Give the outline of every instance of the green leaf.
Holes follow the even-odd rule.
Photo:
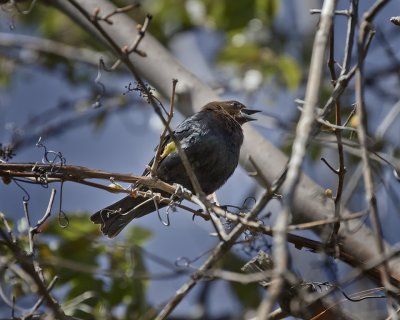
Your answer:
[[[250,69],[255,69],[261,71],[265,77],[277,76],[289,90],[297,89],[301,81],[302,77],[301,69],[296,60],[288,55],[275,53],[273,50],[267,47],[261,47],[254,43],[246,43],[242,46],[236,47],[231,43],[223,49],[220,55],[219,62],[224,63],[231,63],[240,68],[240,72],[244,73]]]
[[[94,120],[94,130],[97,131],[103,127],[105,122],[107,118],[107,112],[104,110],[97,115]]]
[[[255,4],[257,16],[264,22],[268,24],[270,24],[273,20],[279,11],[279,1],[277,0],[256,0],[256,4]]]
[[[273,56],[273,53],[267,47],[262,50],[255,44],[251,43],[247,43],[239,47],[234,46],[231,42],[220,52],[219,62],[229,62],[244,66],[249,66],[255,64],[253,63],[258,63],[264,59],[268,58]],[[233,32],[232,36],[237,33],[238,32]]]
[[[69,222],[68,227],[64,228],[60,227],[57,219],[53,219],[45,231],[47,235],[55,235],[60,237],[65,241],[76,241],[82,238],[86,238],[87,241],[90,238],[97,238],[100,234],[98,226],[92,223],[89,219],[89,215],[85,213],[76,214],[68,213],[67,215]]]
[[[217,1],[209,0],[205,2],[209,13],[217,27],[226,30],[231,30],[240,28],[244,28],[253,17],[254,19],[255,11],[255,0],[240,1],[222,0]]]
[[[260,286],[258,283],[244,284],[231,281],[229,284],[233,292],[241,303],[245,309],[253,309],[257,308],[261,300]],[[238,256],[230,253],[225,256],[223,263],[223,267],[236,272],[242,272],[241,269],[246,262]]]
[[[122,303],[127,307],[126,313],[131,316],[126,318],[138,318],[140,314],[143,314],[148,307],[146,299],[147,280],[143,280],[141,276],[146,274],[146,270],[142,251],[139,247],[133,246],[127,238],[126,241],[121,245],[116,246],[113,251],[109,252],[110,270],[119,270],[124,277],[117,277],[113,278],[110,287],[105,297],[108,303],[112,306],[116,306]]]
[[[321,145],[317,144],[312,144],[309,148],[308,154],[310,157],[312,161],[320,161],[321,156],[322,152],[322,148]]]
[[[128,243],[132,245],[141,246],[147,241],[153,237],[152,232],[148,229],[141,227],[137,225],[133,225],[128,231],[126,235],[127,243]]]
[[[278,60],[278,67],[279,73],[284,81],[288,89],[293,90],[297,89],[300,83],[302,75],[301,70],[298,64],[294,59],[287,55],[282,55]]]
[[[0,57],[0,70],[2,70],[2,72],[0,72],[0,88],[3,87],[3,88],[7,87],[11,84],[12,76],[14,68],[14,64],[13,61],[2,57]]]
[[[190,19],[185,7],[186,0],[165,0],[161,1],[153,1],[148,10],[157,18],[151,23],[152,33],[155,27],[156,35],[158,32],[162,32],[165,34],[171,34],[178,31],[186,29],[192,26]]]

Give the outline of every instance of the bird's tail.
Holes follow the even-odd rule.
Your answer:
[[[137,197],[128,196],[115,203],[93,214],[90,218],[93,223],[101,225],[101,232],[110,238],[113,238],[119,234],[126,225],[134,219],[149,214],[157,209],[153,199],[147,199],[139,196]],[[160,208],[167,206],[166,204],[161,203],[156,206]]]

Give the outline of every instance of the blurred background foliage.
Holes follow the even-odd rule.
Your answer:
[[[149,31],[159,40],[167,45],[169,41],[175,34],[195,28],[205,28],[221,32],[224,36],[224,43],[214,60],[222,65],[227,65],[236,69],[236,76],[243,77],[248,70],[259,70],[262,77],[277,77],[282,86],[293,90],[297,89],[302,78],[302,68],[297,60],[285,51],[285,37],[274,25],[274,20],[280,9],[280,1],[276,0],[222,1],[198,0],[152,0],[140,2],[139,8],[126,13],[139,22],[144,21],[146,14],[150,12],[154,17],[150,26]],[[58,10],[48,5],[38,5],[28,14],[14,16],[15,21],[10,21],[10,27],[14,24],[23,25],[30,33],[67,44],[74,47],[79,47],[83,43],[95,50],[104,50],[95,39]],[[80,64],[60,56],[49,54],[31,58],[40,59],[40,65],[49,69],[63,71],[72,84],[82,85],[88,81],[86,74],[81,72]],[[9,82],[13,69],[9,66],[1,74],[0,80],[3,85]],[[116,5],[123,6],[131,4],[131,1],[113,1]],[[0,58],[0,64],[10,64],[2,54]],[[121,67],[118,72],[125,72]],[[105,51],[104,56],[110,56]],[[24,5],[20,4],[22,11]]]
[[[43,275],[47,279],[58,277],[56,290],[62,297],[62,309],[69,315],[84,319],[136,319],[152,310],[146,301],[146,278],[152,276],[146,274],[146,268],[141,248],[151,237],[151,232],[138,226],[133,226],[124,238],[112,247],[106,245],[106,241],[97,227],[88,220],[88,213],[68,213],[69,225],[65,228],[61,228],[57,219],[43,225],[41,229],[43,236],[37,236],[35,255],[42,268]],[[13,273],[5,270],[3,276],[4,281],[12,286],[12,295],[19,301],[28,301],[32,294],[32,288],[20,282]],[[20,225],[18,237],[21,246],[29,248],[26,231]],[[12,259],[12,252],[0,243],[0,247],[5,255]],[[125,306],[120,308],[122,302]]]
[[[172,278],[190,274],[190,270],[185,267],[180,268],[178,262],[174,265],[167,261],[162,256],[147,252],[144,248],[146,244],[152,237],[151,231],[138,225],[131,226],[123,238],[119,238],[111,247],[98,228],[88,218],[88,213],[81,213],[77,214],[70,212],[68,216],[69,223],[66,228],[61,227],[57,218],[45,223],[41,228],[41,233],[35,239],[35,255],[45,279],[59,278],[53,291],[59,296],[61,307],[68,315],[81,319],[153,319],[158,312],[153,306],[149,305],[146,298],[148,281],[159,278]],[[251,284],[229,283],[232,293],[245,310],[256,308],[260,302],[261,294],[258,284]],[[29,304],[32,298],[32,287],[27,283],[22,282],[14,273],[3,269],[3,280],[11,290],[5,294],[15,297],[16,301]],[[219,267],[239,273],[246,261],[233,253],[229,253],[219,262]],[[163,273],[157,274],[152,274],[147,271],[145,258],[156,260],[167,270]],[[29,244],[26,227],[22,220],[17,235],[19,245],[29,251]],[[13,259],[13,253],[0,241],[0,248],[5,258]],[[0,221],[0,227],[5,227]],[[13,226],[12,220],[8,223]]]

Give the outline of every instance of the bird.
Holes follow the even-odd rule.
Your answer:
[[[213,193],[221,187],[233,173],[238,164],[241,146],[244,140],[242,125],[250,121],[257,120],[250,116],[260,111],[247,108],[244,104],[234,100],[216,101],[207,103],[201,110],[180,123],[172,133],[173,139],[170,134],[163,140],[161,156],[156,172],[156,177],[166,183],[179,185],[193,193],[194,189],[175,145],[175,141],[178,141],[186,156],[204,194],[208,195]],[[90,218],[93,223],[100,224],[102,233],[110,238],[114,238],[134,219],[139,218],[168,205],[164,203],[155,204],[155,200],[138,196],[129,195],[124,198],[94,213]],[[154,157],[143,172],[143,176],[149,176]],[[148,188],[137,184],[135,187],[143,191],[149,190]],[[156,189],[151,190],[167,197],[167,193]]]

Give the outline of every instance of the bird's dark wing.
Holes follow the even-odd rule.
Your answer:
[[[192,118],[188,118],[179,125],[173,133],[174,137],[179,141],[183,140],[187,137],[191,135],[191,134],[194,130],[193,124],[191,121],[187,121]],[[170,135],[171,134],[167,134],[164,139],[162,143],[161,154],[164,152],[165,147],[169,145],[173,140]],[[146,167],[142,174],[142,176],[146,176],[150,173],[150,169],[152,166],[154,161],[154,157],[153,157]],[[160,159],[160,164],[163,160],[164,159]],[[155,148],[155,152],[157,150],[158,146]]]

